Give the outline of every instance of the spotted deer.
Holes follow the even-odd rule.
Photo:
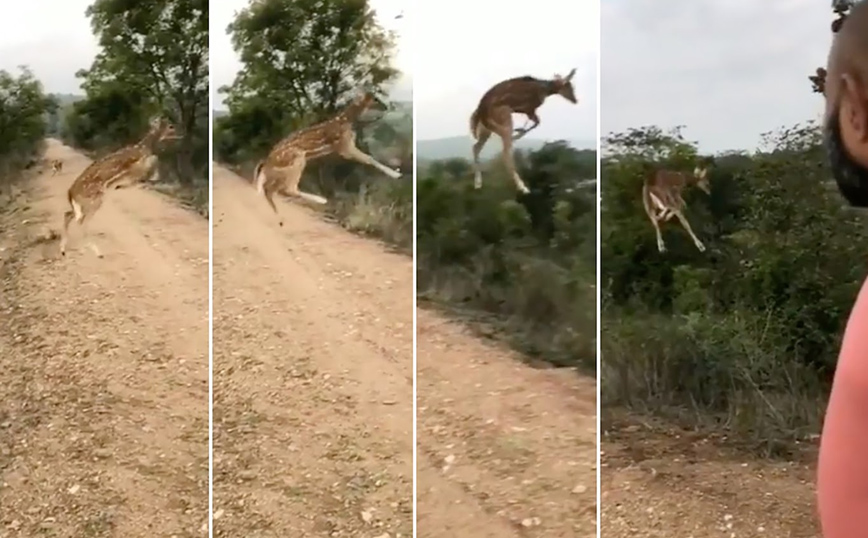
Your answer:
[[[683,213],[686,204],[682,196],[684,189],[690,186],[695,185],[707,194],[710,194],[710,182],[708,176],[708,170],[713,161],[709,159],[703,159],[694,169],[692,174],[667,170],[657,169],[649,173],[645,178],[642,189],[642,199],[645,210],[655,229],[658,249],[661,253],[666,251],[660,228],[660,223],[669,221],[674,215],[691,237],[696,247],[700,252],[704,252],[706,248],[701,241],[697,238]]]
[[[266,158],[257,164],[253,176],[259,194],[263,195],[283,226],[283,221],[273,200],[274,194],[278,192],[288,196],[300,198],[316,204],[327,204],[328,200],[320,196],[299,190],[299,184],[304,170],[309,161],[331,154],[337,154],[344,158],[374,167],[393,179],[401,178],[401,172],[387,167],[356,147],[356,136],[352,126],[366,110],[371,109],[385,110],[387,106],[371,92],[364,92],[352,100],[349,105],[333,118],[297,131],[277,143],[270,151]]]
[[[478,156],[493,132],[502,140],[502,158],[519,191],[527,194],[529,190],[515,169],[513,154],[513,142],[520,139],[541,124],[536,111],[550,95],[559,95],[574,104],[578,102],[571,82],[576,70],[572,69],[566,77],[555,75],[552,80],[543,80],[528,76],[513,78],[500,82],[489,89],[483,96],[470,118],[470,131],[475,142],[473,146],[474,170],[474,185],[478,190],[482,185],[482,178]],[[527,115],[527,120],[524,127],[514,130],[512,113]],[[527,128],[528,122],[533,122],[531,126]]]
[[[53,160],[51,163],[52,172],[52,176],[53,176],[63,171],[62,170],[63,163],[62,161],[58,159],[59,160]]]
[[[153,174],[157,161],[155,153],[157,146],[165,141],[179,138],[173,126],[163,118],[156,118],[151,121],[147,134],[137,143],[124,147],[93,162],[79,175],[68,190],[67,198],[70,209],[65,212],[61,237],[60,252],[65,256],[68,239],[69,226],[74,219],[81,228],[83,236],[87,239],[87,225],[101,206],[107,190],[122,188],[149,178],[153,180],[157,174]],[[91,240],[86,241],[97,257],[103,257],[98,247]]]

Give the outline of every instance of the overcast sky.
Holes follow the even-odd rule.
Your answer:
[[[603,135],[645,125],[665,127],[684,125],[686,138],[699,142],[703,151],[756,148],[762,133],[819,117],[823,107],[822,96],[811,92],[811,82],[806,78],[825,62],[831,38],[830,23],[834,18],[827,0],[602,0],[601,105],[601,131]]]
[[[249,4],[249,0],[217,0],[210,3],[210,27],[212,33],[210,43],[210,60],[212,101],[214,108],[223,108],[222,103],[224,96],[217,94],[217,90],[222,86],[231,84],[241,67],[241,63],[232,47],[230,37],[226,32],[227,26],[234,20],[235,14]],[[376,10],[380,22],[384,27],[395,31],[397,35],[397,49],[394,61],[395,67],[403,72],[404,76],[399,80],[393,93],[393,98],[412,101],[412,36],[413,32],[409,30],[413,20],[409,7],[404,0],[370,0],[370,5]],[[394,17],[402,13],[404,17],[395,21]]]
[[[440,0],[416,2],[415,13],[420,23],[415,26],[417,67],[414,79],[417,137],[421,139],[468,135],[469,117],[485,91],[498,82],[512,77],[530,75],[539,78],[550,78],[557,74],[565,75],[571,68],[578,68],[573,81],[580,104],[573,105],[559,96],[550,97],[537,112],[542,124],[529,136],[545,139],[596,140],[597,79],[596,74],[599,43],[599,0],[537,0],[517,9],[500,0]],[[525,116],[513,116],[519,127],[525,122]],[[497,25],[488,21],[497,18]]]
[[[74,72],[90,66],[98,51],[97,42],[91,32],[90,22],[84,13],[93,0],[27,0],[23,1],[4,1],[2,15],[0,19],[0,68],[17,74],[17,65],[27,64],[42,82],[47,92],[58,93],[82,93]]]

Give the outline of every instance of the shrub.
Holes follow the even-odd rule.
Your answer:
[[[602,162],[602,388],[604,406],[625,405],[701,423],[718,423],[760,446],[794,439],[817,430],[834,370],[841,332],[867,267],[861,246],[866,238],[865,220],[846,207],[830,182],[817,127],[809,124],[766,135],[764,148],[753,154],[719,154],[711,173],[712,191],[710,198],[699,192],[685,192],[690,223],[709,250],[701,254],[678,224],[663,226],[668,252],[658,254],[654,231],[641,205],[642,171],[653,165],[690,170],[698,149],[681,137],[679,129],[667,134],[652,126],[609,137],[610,154]]]
[[[596,156],[594,151],[578,151],[560,142],[548,144],[538,151],[517,155],[521,175],[531,190],[530,195],[519,195],[512,181],[497,161],[485,172],[483,189],[474,189],[470,164],[461,159],[432,162],[420,175],[417,190],[417,288],[420,297],[445,305],[469,307],[471,311],[491,316],[508,332],[513,343],[532,356],[558,366],[581,366],[592,371],[595,367],[596,299],[596,190],[582,181],[596,176]]]

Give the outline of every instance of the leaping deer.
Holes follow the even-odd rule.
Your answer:
[[[320,196],[298,190],[299,184],[308,161],[331,154],[337,154],[344,158],[374,167],[395,180],[401,177],[400,171],[389,168],[356,147],[356,136],[352,126],[364,112],[375,105],[378,110],[385,110],[387,106],[371,92],[364,92],[353,100],[347,107],[333,118],[295,132],[276,144],[265,159],[257,164],[254,173],[257,191],[262,194],[279,219],[279,225],[284,225],[273,199],[274,194],[278,192],[319,204],[327,204],[328,200]]]
[[[87,225],[101,206],[107,190],[121,188],[141,181],[151,176],[157,163],[155,152],[157,145],[164,141],[179,138],[173,126],[162,118],[156,118],[151,121],[148,133],[137,143],[120,149],[93,162],[78,176],[69,189],[67,197],[71,209],[65,212],[60,247],[61,254],[65,257],[69,225],[74,219],[82,229],[83,236],[87,238]],[[88,239],[88,244],[98,258],[103,258],[102,254],[96,245]]]
[[[526,76],[509,79],[496,84],[485,93],[470,118],[470,131],[475,142],[473,146],[474,170],[474,185],[478,190],[482,185],[482,178],[479,161],[479,155],[492,133],[497,134],[503,143],[502,158],[519,191],[527,194],[529,190],[516,171],[513,156],[513,141],[520,139],[539,125],[540,120],[536,112],[548,96],[559,95],[574,104],[578,103],[571,80],[577,71],[573,68],[565,78],[556,74],[552,80],[544,80]],[[528,119],[524,127],[514,130],[512,116],[513,112],[526,115]],[[527,128],[528,121],[534,122]]]
[[[63,163],[61,160],[57,159],[58,160],[53,160],[51,164],[52,172],[52,176],[56,175],[58,173],[62,172],[62,169]]]
[[[645,210],[655,229],[658,249],[661,253],[666,251],[660,228],[660,222],[667,222],[675,215],[693,240],[696,247],[700,252],[704,252],[706,248],[701,241],[697,238],[683,213],[686,204],[681,195],[687,186],[695,185],[707,194],[710,194],[710,182],[708,176],[708,170],[712,162],[711,158],[702,160],[694,169],[693,174],[657,169],[647,175],[644,180],[642,190],[642,199]]]

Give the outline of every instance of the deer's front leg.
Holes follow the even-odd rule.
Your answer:
[[[354,144],[346,143],[338,150],[339,155],[347,159],[362,163],[376,168],[393,179],[397,179],[401,177],[400,171],[394,170],[378,162],[374,158],[358,149]]]
[[[701,241],[697,238],[692,229],[688,221],[680,211],[672,211],[693,240],[696,247],[700,252],[704,252],[706,248]]]
[[[515,133],[513,137],[513,141],[518,140],[523,137],[528,133],[538,127],[540,120],[535,112],[530,112],[532,113],[527,114],[528,119],[525,123],[526,126],[529,120],[533,124],[529,127],[524,127],[515,130]]]

